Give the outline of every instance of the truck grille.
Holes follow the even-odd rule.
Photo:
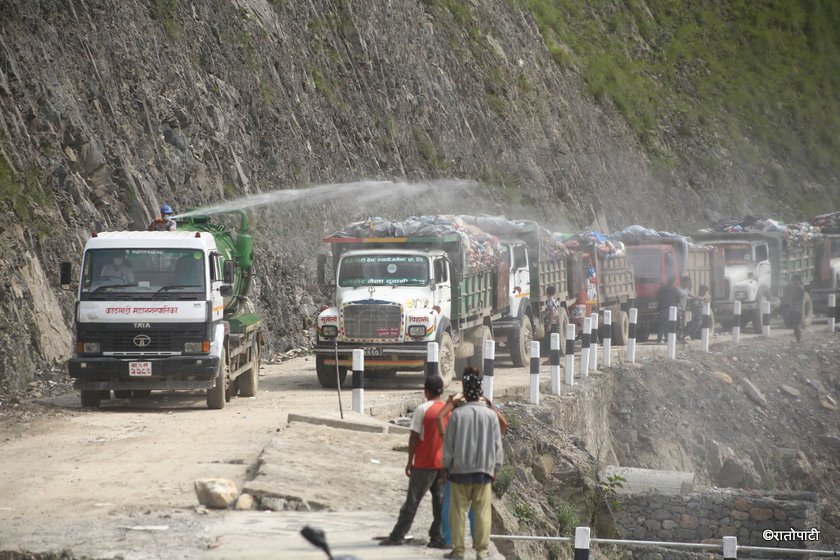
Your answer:
[[[206,331],[201,329],[169,330],[147,329],[117,330],[106,328],[91,329],[87,328],[79,331],[79,339],[88,342],[100,342],[102,352],[123,352],[127,353],[160,352],[183,352],[185,342],[200,342],[206,338]]]
[[[378,304],[353,304],[343,308],[345,337],[352,339],[399,339],[401,332],[402,309],[400,305]]]

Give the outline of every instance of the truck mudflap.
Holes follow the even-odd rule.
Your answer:
[[[126,390],[130,389],[145,390],[204,389],[214,387],[220,359],[215,356],[201,355],[203,356],[168,356],[164,358],[149,358],[81,357],[71,358],[68,362],[68,370],[71,378],[76,380],[74,384],[76,389],[93,390]],[[135,364],[148,364],[139,367]]]
[[[364,350],[364,365],[366,369],[384,369],[421,370],[425,368],[427,349],[427,342],[394,345],[365,343],[339,343],[337,353],[338,359],[337,364],[342,367],[352,368],[352,352],[356,349]],[[316,356],[323,357],[325,365],[336,366],[336,347],[331,344],[318,343],[314,350]]]

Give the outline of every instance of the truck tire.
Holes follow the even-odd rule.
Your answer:
[[[226,352],[223,346],[216,377],[214,388],[207,389],[206,394],[206,401],[208,409],[218,410],[224,408],[226,400],[226,372],[227,368],[226,359]]]
[[[804,296],[803,302],[802,323],[801,321],[802,328],[807,328],[811,326],[813,319],[813,302],[810,294],[806,292]]]
[[[85,408],[99,408],[101,401],[101,392],[97,390],[81,390],[81,406]]]
[[[454,377],[456,373],[455,369],[455,349],[451,336],[448,332],[442,334],[439,347],[439,362],[438,367],[440,376],[443,380],[444,387],[447,387]]]
[[[520,327],[510,342],[510,353],[514,367],[524,367],[530,364],[530,344],[532,340],[533,332],[532,324],[530,316],[524,314]]]
[[[480,327],[473,333],[471,340],[474,346],[474,351],[473,355],[469,360],[468,364],[482,371],[485,357],[485,343],[493,338],[491,329],[487,325]]]
[[[618,346],[622,346],[626,345],[629,335],[629,315],[622,309],[617,310],[615,319],[613,319],[612,328],[612,344]]]
[[[757,307],[751,314],[752,329],[755,334],[762,334],[763,330],[762,325],[762,314],[761,309],[766,299],[765,293],[760,293],[757,299]]]
[[[347,376],[347,368],[342,366],[338,366],[338,381],[336,378],[336,369],[334,365],[326,365],[326,357],[320,355],[316,357],[316,370],[318,381],[323,388],[334,389],[341,385],[343,385]]]
[[[251,354],[252,368],[238,378],[238,395],[244,397],[253,397],[257,394],[258,386],[258,375],[260,355],[260,348],[255,336],[252,343]]]

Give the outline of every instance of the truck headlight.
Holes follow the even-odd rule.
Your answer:
[[[184,345],[184,353],[196,353],[209,352],[210,345],[209,341],[204,341],[202,342],[186,342]]]
[[[83,353],[99,353],[101,350],[101,344],[97,342],[85,342],[81,344]]]
[[[329,338],[333,338],[337,336],[338,330],[337,325],[326,325],[321,328],[321,333],[323,337]]]
[[[423,338],[426,333],[426,327],[423,325],[412,325],[408,327],[408,334],[413,338]]]

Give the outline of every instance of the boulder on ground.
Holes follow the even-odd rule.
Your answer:
[[[210,508],[222,509],[231,506],[236,500],[239,494],[235,482],[226,479],[216,478],[207,478],[194,481],[194,488],[199,501],[203,505]]]

